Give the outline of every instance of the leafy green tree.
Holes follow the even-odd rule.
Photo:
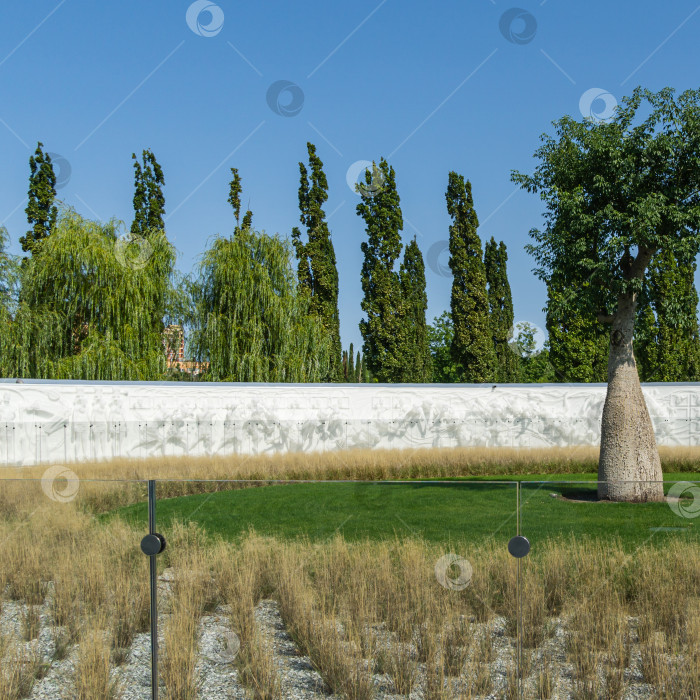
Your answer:
[[[489,303],[486,287],[486,276],[480,238],[477,233],[478,221],[474,207],[470,182],[454,171],[450,172],[446,196],[448,212],[453,221],[449,230],[450,267],[453,275],[451,298],[451,314],[454,330],[451,353],[458,368],[460,381],[478,383],[492,381],[496,370],[496,360],[489,317]]]
[[[352,383],[356,381],[355,373],[354,352],[354,348],[353,343],[350,343],[348,354],[347,377],[346,375],[345,381]]]
[[[33,256],[22,269],[22,296],[7,331],[0,336],[0,372],[4,376],[64,379],[115,380],[155,380],[161,377],[166,367],[162,336],[151,323],[154,306],[173,293],[171,276],[176,254],[162,233],[152,235],[149,244],[149,258],[146,264],[129,265],[136,257],[121,246],[117,234],[118,221],[102,224],[84,219],[71,209],[60,212],[52,234],[43,240],[41,255]]]
[[[638,314],[635,353],[639,357],[640,375],[643,381],[697,381],[700,374],[700,346],[697,317],[698,295],[694,284],[696,251],[692,252],[686,259],[680,259],[669,250],[661,250],[651,261],[643,290],[640,296],[640,310]]]
[[[338,299],[338,274],[335,254],[323,207],[328,198],[328,185],[322,162],[316,153],[316,148],[310,141],[307,145],[310,173],[303,161],[299,163],[300,174],[299,201],[301,223],[306,228],[307,242],[302,242],[300,229],[295,226],[292,232],[292,241],[296,252],[298,264],[298,282],[311,298],[311,313],[318,318],[331,343],[333,361],[326,381],[339,381],[342,375]]]
[[[507,250],[504,242],[497,243],[493,237],[485,244],[484,265],[488,292],[489,314],[494,351],[496,355],[496,369],[494,380],[506,383],[518,381],[519,374],[518,357],[511,349],[509,345],[512,336],[514,315],[511,290],[507,275]]]
[[[395,264],[400,255],[402,246],[400,236],[403,224],[400,200],[396,187],[394,170],[383,157],[378,166],[374,162],[372,171],[366,170],[364,183],[358,184],[357,189],[362,198],[356,209],[365,222],[367,240],[362,242],[361,249],[364,255],[361,277],[363,294],[361,306],[367,317],[359,322],[363,340],[363,365],[373,380],[380,382],[401,382],[404,375],[406,332],[400,275],[395,270]]]
[[[9,321],[15,311],[18,300],[18,293],[19,277],[20,271],[16,256],[11,255],[7,252],[7,248],[9,241],[9,235],[5,226],[0,226],[0,321]]]
[[[556,381],[571,382],[602,382],[606,381],[609,346],[609,329],[594,317],[579,308],[579,303],[583,296],[578,290],[588,290],[592,282],[584,278],[576,281],[568,276],[559,275],[555,272],[547,281],[546,327],[548,334],[549,358],[555,373]]]
[[[241,203],[242,182],[237,168],[231,168],[232,179],[229,185],[229,196],[227,201],[231,204],[236,222],[234,233],[237,233],[241,228],[246,229],[250,229],[252,225],[252,212],[249,210],[244,214],[242,225],[240,221]]]
[[[291,246],[277,236],[271,236],[248,229],[242,229],[232,238],[215,237],[200,263],[197,279],[192,282],[193,310],[191,319],[192,333],[191,346],[197,359],[210,364],[205,379],[216,381],[278,382],[317,382],[327,375],[331,364],[331,341],[310,312],[310,297],[298,289],[291,258]]]
[[[444,311],[439,317],[435,317],[432,324],[428,326],[428,334],[430,351],[432,362],[432,369],[431,382],[436,383],[454,383],[459,381],[459,369],[452,356],[451,350],[454,332],[450,311]]]
[[[363,362],[360,351],[358,350],[356,355],[355,366],[355,374],[353,382],[358,383],[363,382]]]
[[[404,309],[406,347],[404,351],[404,367],[401,381],[408,383],[422,383],[431,381],[432,365],[426,318],[427,302],[425,269],[422,255],[415,238],[405,247],[405,249],[400,271],[401,290]]]
[[[39,141],[36,151],[29,161],[30,171],[28,198],[28,204],[25,210],[30,228],[26,235],[20,238],[20,243],[23,251],[33,254],[40,243],[49,236],[56,223],[58,212],[55,202],[56,192],[56,178],[50,156],[43,152],[43,144]]]
[[[157,232],[164,231],[165,198],[162,189],[165,183],[163,172],[154,155],[150,150],[144,150],[142,154],[143,164],[138,161],[136,154],[131,154],[134,161],[135,187],[133,200],[134,218],[131,227],[131,233],[147,238]]]
[[[549,361],[549,354],[546,348],[537,351],[535,338],[536,328],[528,322],[519,322],[516,327],[517,335],[509,344],[510,351],[519,358],[518,366],[519,372],[518,381],[524,383],[539,383],[556,381],[554,369]]]
[[[589,279],[590,285],[576,289],[576,307],[610,326],[607,393],[602,415],[598,497],[621,501],[663,501],[662,472],[654,432],[641,388],[633,347],[634,331],[640,297],[649,265],[657,255],[669,252],[680,259],[689,259],[697,250],[700,239],[700,90],[688,90],[676,98],[673,89],[666,88],[656,93],[637,87],[631,97],[623,99],[611,122],[577,121],[568,115],[554,122],[556,137],[545,136],[535,156],[540,162],[533,175],[513,173],[513,179],[530,192],[538,193],[546,206],[545,229],[530,231],[535,243],[528,246],[538,265],[536,274],[546,281],[554,272],[564,279]]]

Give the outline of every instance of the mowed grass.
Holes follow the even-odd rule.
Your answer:
[[[158,530],[166,535],[176,522],[198,524],[210,535],[234,541],[252,529],[259,534],[292,539],[307,538],[312,542],[324,541],[338,534],[351,541],[417,537],[431,543],[484,543],[489,540],[506,543],[516,532],[516,485],[511,481],[500,483],[493,480],[472,479],[447,482],[392,483],[298,483],[265,485],[159,500],[157,506]],[[547,481],[538,483],[531,474],[521,485],[521,532],[534,544],[545,539],[574,536],[601,538],[617,537],[627,550],[648,542],[663,544],[675,539],[691,542],[700,541],[699,528],[691,519],[679,517],[666,502],[643,504],[595,502],[594,475],[580,475],[574,481],[569,474],[557,479],[547,474]],[[139,503],[112,512],[133,523],[147,523],[146,504]],[[681,475],[667,474],[667,482],[682,480]]]

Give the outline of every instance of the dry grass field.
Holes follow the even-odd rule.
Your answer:
[[[169,700],[245,696],[262,700],[293,697],[392,698],[517,698],[519,679],[526,698],[700,698],[700,552],[694,542],[666,539],[663,547],[643,542],[630,554],[612,535],[607,543],[585,539],[548,539],[519,564],[495,541],[430,542],[409,534],[391,539],[348,542],[339,534],[320,542],[303,538],[264,537],[252,531],[234,541],[210,538],[194,523],[180,522],[169,528],[167,550],[159,556],[162,694]],[[129,688],[136,647],[149,625],[147,563],[137,544],[145,532],[119,517],[101,518],[100,513],[145,499],[144,483],[95,482],[90,479],[290,479],[352,479],[441,478],[490,473],[580,473],[595,470],[596,450],[442,450],[422,452],[179,460],[70,465],[82,481],[78,495],[64,503],[50,497],[38,481],[3,480],[0,484],[0,659],[0,698],[50,697],[39,693],[53,687],[56,697],[91,699],[148,697]],[[296,695],[256,611],[265,602],[274,605],[299,656],[306,658],[323,683],[315,695]],[[216,613],[240,644],[223,661],[240,693],[214,695],[204,689],[208,667],[202,665],[202,620]],[[664,451],[664,468],[672,472],[693,471],[700,458],[699,450]],[[167,495],[198,493],[207,485],[186,481],[161,485]],[[469,565],[469,577],[455,564],[439,570],[446,554],[456,551]],[[22,476],[40,478],[45,468],[24,470]]]

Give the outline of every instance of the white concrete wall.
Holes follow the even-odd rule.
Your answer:
[[[465,446],[544,446],[595,445],[599,442],[601,416],[606,388],[603,384],[553,385],[332,385],[88,382],[65,382],[0,380],[0,465],[13,466],[112,458],[118,456],[140,458],[157,455],[250,454],[291,451],[317,451],[356,448],[407,448]],[[700,384],[648,384],[643,387],[659,445],[700,445]]]

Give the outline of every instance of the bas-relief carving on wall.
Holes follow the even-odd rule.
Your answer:
[[[469,386],[418,386],[414,387],[306,385],[205,385],[36,383],[19,385],[0,382],[0,465],[19,466],[41,463],[171,455],[254,454],[293,451],[320,451],[353,448],[410,448],[466,446],[508,446],[521,447],[593,445],[598,443],[606,387],[593,385]],[[671,385],[643,387],[659,445],[700,444],[700,385]]]

